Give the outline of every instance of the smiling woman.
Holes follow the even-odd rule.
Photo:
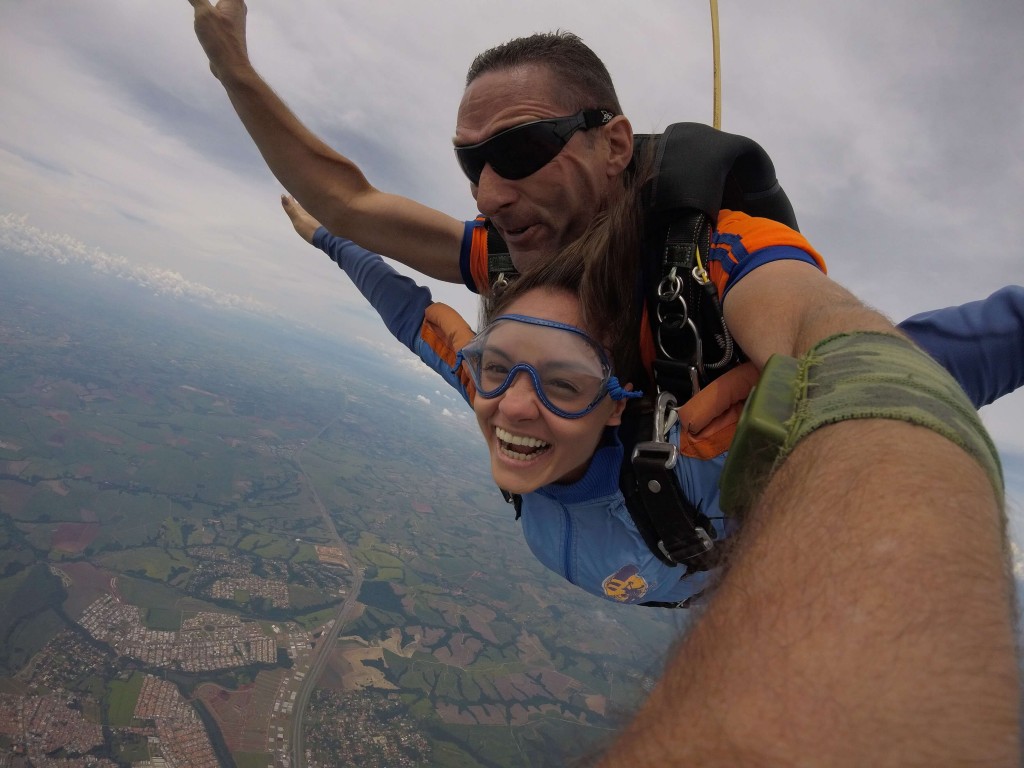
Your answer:
[[[652,552],[632,518],[619,487],[619,468],[625,451],[617,433],[627,403],[643,395],[632,383],[643,381],[634,350],[639,314],[633,310],[632,281],[609,278],[609,269],[633,270],[634,261],[622,255],[636,251],[636,195],[628,196],[607,215],[600,217],[585,235],[554,258],[524,272],[499,295],[485,302],[483,330],[477,335],[451,308],[432,302],[429,291],[395,272],[378,257],[317,225],[290,197],[282,201],[298,233],[329,253],[380,313],[389,329],[471,403],[489,451],[492,474],[499,487],[519,497],[523,532],[529,547],[541,563],[589,593],[617,602],[682,606],[705,589],[714,573],[666,563]],[[724,538],[727,524],[717,506],[717,482],[724,456],[704,461],[682,457],[674,469],[686,496],[701,500],[701,511],[714,538]]]
[[[512,493],[528,493],[552,482],[569,483],[580,480],[585,474],[605,427],[619,426],[626,401],[643,393],[624,390],[613,375],[602,347],[581,328],[579,300],[573,292],[564,289],[537,286],[501,303],[507,309],[490,322],[482,332],[457,355],[469,370],[478,392],[473,404],[478,423],[490,451],[493,477],[500,487]]]

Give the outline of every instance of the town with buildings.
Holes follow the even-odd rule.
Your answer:
[[[190,672],[231,668],[257,663],[274,664],[277,659],[275,638],[266,636],[257,622],[245,622],[230,614],[202,613],[184,620],[180,631],[151,630],[143,626],[138,607],[120,602],[114,596],[106,595],[87,608],[78,623],[97,640],[108,643],[121,655],[137,659],[147,665],[158,667],[172,667]]]

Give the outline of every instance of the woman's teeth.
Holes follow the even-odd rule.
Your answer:
[[[533,458],[549,448],[550,444],[533,437],[516,435],[500,428],[496,427],[495,432],[500,450],[504,455],[514,459],[524,460]]]

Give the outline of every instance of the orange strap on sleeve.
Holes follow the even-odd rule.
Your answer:
[[[478,226],[473,229],[470,250],[470,273],[479,294],[484,295],[488,293],[490,289],[488,281],[489,277],[488,252],[488,231],[486,226]]]
[[[454,366],[457,354],[475,335],[473,330],[459,313],[444,303],[433,303],[426,308],[421,329],[421,338],[450,366]],[[457,374],[465,387],[471,404],[475,398],[475,387],[471,378],[461,367]]]
[[[677,413],[680,423],[680,453],[693,458],[706,459],[714,458],[729,449],[746,399],[760,375],[753,363],[747,362],[727,372],[712,382],[694,397],[679,407]]]

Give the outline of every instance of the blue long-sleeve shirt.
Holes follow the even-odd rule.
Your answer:
[[[983,300],[917,314],[897,326],[948,370],[960,384],[976,407],[986,405],[1024,385],[1024,286],[1006,286]]]

